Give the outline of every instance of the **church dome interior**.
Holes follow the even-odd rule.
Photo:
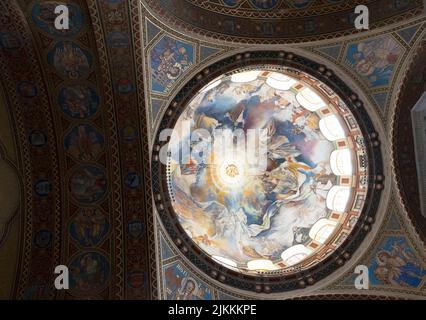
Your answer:
[[[342,226],[338,222],[356,200],[364,198],[367,191],[368,169],[357,162],[358,156],[365,156],[366,152],[360,129],[353,122],[350,129],[341,113],[349,113],[343,102],[318,80],[292,70],[272,71],[261,67],[239,71],[215,79],[195,95],[183,112],[174,128],[178,135],[185,130],[183,126],[188,125],[191,133],[197,129],[204,129],[200,134],[211,132],[218,127],[224,131],[190,146],[188,154],[181,154],[173,158],[173,151],[184,144],[188,145],[190,137],[182,134],[175,141],[172,137],[170,143],[171,157],[168,161],[170,193],[176,213],[182,226],[190,237],[215,260],[232,269],[236,269],[242,272],[285,271],[290,267],[300,264],[320,251],[324,251],[329,238],[342,236]],[[241,129],[239,138],[249,141],[226,144],[226,132],[231,133],[235,127]],[[190,155],[192,151],[212,138],[211,147],[198,158]],[[250,137],[250,129],[254,136],[260,128],[265,128],[261,138]],[[347,234],[356,223],[359,216],[353,215]],[[258,150],[249,150],[251,144],[260,144]],[[358,205],[358,210],[362,212],[363,200]],[[314,180],[312,171],[317,171]],[[350,114],[346,119],[354,119]],[[333,95],[328,97],[326,90]]]
[[[364,300],[424,300],[426,296],[426,7],[424,0],[34,0],[5,0],[0,2],[0,208],[0,300]]]

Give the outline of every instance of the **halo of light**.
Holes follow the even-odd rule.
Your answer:
[[[233,187],[242,186],[246,180],[245,164],[244,164],[243,160],[233,157],[226,158],[217,166],[217,175],[221,182],[225,186],[229,186]]]

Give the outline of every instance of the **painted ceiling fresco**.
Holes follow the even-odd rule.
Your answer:
[[[425,85],[425,45],[426,25],[421,0],[365,0],[373,13],[369,31],[353,31],[355,0],[69,0],[71,21],[69,31],[53,28],[55,0],[0,0],[0,179],[4,182],[0,189],[0,298],[31,299],[165,299],[196,300],[272,298],[276,299],[339,298],[425,299],[426,291],[425,223],[419,213],[412,143],[409,109]],[[175,131],[188,119],[191,128],[202,128],[208,132],[219,128],[266,129],[266,138],[274,144],[263,170],[247,177],[244,164],[221,153],[222,166],[210,167],[195,161],[182,165],[170,159],[169,190],[178,224],[202,253],[224,268],[246,275],[288,271],[293,267],[321,261],[320,251],[339,252],[336,262],[342,267],[321,281],[308,286],[308,279],[302,279],[298,290],[274,293],[250,291],[226,285],[219,278],[203,271],[185,255],[160,218],[152,188],[160,183],[150,167],[156,146],[154,140],[163,119],[177,107],[173,103],[186,83],[201,81],[211,65],[232,57],[243,57],[248,50],[280,50],[306,57],[337,76],[356,94],[352,99],[361,101],[377,131],[367,135],[353,134],[360,123],[346,121],[351,113],[322,82],[305,75],[258,66],[252,81],[237,81],[239,73],[220,75],[207,87],[194,93],[194,99],[185,103]],[[383,156],[384,176],[372,177],[364,187],[369,161],[360,166],[361,140],[373,141]],[[357,220],[356,194],[381,189],[382,193],[376,216]],[[53,269],[62,263],[70,267],[70,291],[55,291]],[[354,268],[361,264],[368,267],[371,287],[367,292],[354,289]],[[356,236],[352,226],[356,221],[365,235],[353,255],[337,250],[342,243]],[[344,191],[334,207],[328,197],[337,187]],[[337,139],[332,138],[326,127],[336,130]],[[333,117],[334,124],[323,126],[326,118]],[[305,106],[324,102],[318,109]],[[303,219],[294,213],[304,210]],[[358,211],[366,205],[360,200]]]
[[[366,93],[366,99],[375,111],[386,131],[390,129],[392,116],[393,102],[397,96],[393,88],[399,84],[399,76],[405,72],[404,62],[413,58],[411,56],[417,47],[421,45],[421,39],[424,35],[424,19],[408,14],[405,23],[389,24],[388,31],[383,26],[382,31],[362,33],[358,36],[346,37],[321,41],[313,44],[293,46],[294,50],[301,50],[306,54],[312,52],[316,58],[347,75],[346,80]],[[365,249],[365,254],[356,261],[369,266],[373,282],[370,294],[374,291],[378,298],[405,296],[416,297],[424,295],[425,282],[423,273],[425,262],[423,244],[418,245],[416,231],[402,226],[408,224],[398,200],[398,191],[391,187],[389,191],[391,200],[387,207],[383,222],[377,233],[371,249]],[[222,35],[216,38],[216,34],[204,32],[181,23],[182,33],[177,33],[169,27],[172,20],[166,18],[166,12],[159,16],[152,10],[145,12],[148,30],[145,40],[148,52],[157,39],[165,36],[174,37],[180,41],[194,45],[194,38],[182,36],[190,29],[200,35],[199,44],[195,46],[195,52],[209,46],[214,53],[209,60],[217,61],[217,52],[223,51],[223,56],[228,56],[227,52],[240,46],[234,42],[260,42],[258,38],[244,39]],[[163,229],[157,239],[161,243],[162,271],[173,268],[175,273],[167,272],[162,283],[163,292],[162,297],[168,299],[182,290],[183,280],[189,277],[195,280],[196,286],[202,288],[207,284],[211,284],[211,279],[195,268],[186,261]],[[330,297],[358,298],[362,297],[353,291],[355,261],[353,266],[342,278],[329,285],[310,291],[317,296]],[[412,279],[402,274],[401,280],[392,280],[393,275],[398,274],[399,270],[377,257],[377,252],[386,251],[391,255],[403,257],[403,251],[414,252],[410,260],[403,260],[412,262],[416,271]],[[159,120],[162,114],[166,113],[168,103],[185,81],[189,81],[190,74],[183,74],[180,79],[174,80],[175,84],[167,98],[153,92],[149,101],[150,108],[148,112],[153,119]],[[194,296],[187,299],[208,299],[235,298],[244,299],[249,295],[212,284],[212,296]],[[392,236],[397,234],[405,238],[404,248],[398,253],[380,246],[387,241],[398,244],[400,240],[393,242]],[[205,58],[191,67],[200,71],[209,64]],[[384,276],[379,279],[374,275],[383,271]],[[195,240],[202,246],[203,236]],[[224,39],[228,40],[228,47],[223,47]],[[251,12],[258,10],[251,5]],[[264,8],[256,12],[268,12]],[[167,24],[161,23],[162,19],[166,19]],[[388,6],[394,6],[392,2],[387,2]],[[209,2],[202,1],[201,7]],[[398,229],[394,229],[395,224],[399,225]],[[299,297],[306,297],[300,292]],[[238,4],[246,6],[243,1]],[[209,6],[211,11],[215,6]],[[388,143],[382,140],[382,145]],[[309,8],[316,6],[312,3]],[[329,290],[334,293],[328,295]],[[322,39],[317,36],[315,40]],[[308,9],[302,14],[307,14]],[[391,179],[390,175],[385,179]],[[240,8],[236,5],[234,9]],[[412,235],[407,237],[407,233]]]
[[[297,265],[293,270],[299,270],[328,255],[321,252],[336,248],[329,240],[339,238],[340,242],[349,235],[358,218],[356,212],[362,212],[363,203],[358,201],[356,209],[351,211],[349,226],[342,226],[354,201],[366,194],[368,170],[357,162],[358,157],[366,154],[362,135],[354,122],[345,122],[352,117],[345,104],[325,85],[303,73],[293,77],[282,73],[259,69],[250,69],[216,79],[200,91],[187,106],[175,126],[175,138],[171,139],[169,149],[172,155],[168,163],[170,190],[174,208],[181,224],[193,241],[216,260],[229,268],[244,272],[256,272],[286,270]],[[232,139],[234,134],[237,141],[227,143],[225,139]],[[207,144],[212,145],[204,151],[201,147]],[[193,141],[199,131],[200,139]],[[292,70],[282,70],[288,74],[292,74]],[[259,144],[258,149],[249,147]]]

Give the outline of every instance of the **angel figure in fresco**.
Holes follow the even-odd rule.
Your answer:
[[[277,113],[278,113],[284,108],[290,107],[290,102],[282,95],[274,89],[270,89],[267,93],[268,100],[260,101],[253,101],[253,98],[250,99],[245,107],[244,114],[244,130],[246,131],[249,129],[257,129],[265,127]]]
[[[247,109],[254,107],[260,104],[260,97],[256,94],[262,87],[249,84],[245,84],[238,88],[229,89],[229,84],[224,83],[220,85],[206,94],[200,102],[195,114],[197,121],[197,125],[210,131],[215,128],[232,129],[236,127],[242,127],[237,122],[243,122],[243,112],[245,118]]]
[[[174,80],[172,79],[177,79],[181,73],[181,66],[177,63],[176,62],[174,58],[174,54],[170,49],[166,49],[159,58],[161,62],[159,66],[158,67],[158,71],[161,72],[165,73],[169,79]]]
[[[169,42],[165,45],[164,49],[158,56],[160,63],[157,69],[158,72],[166,75],[169,80],[174,80],[178,78],[181,74],[190,64],[190,58],[186,50],[183,46],[179,46],[173,42]]]
[[[296,195],[301,196],[303,186],[307,184],[312,176],[310,173],[311,167],[303,163],[297,162],[292,157],[288,157],[284,163],[283,163],[277,168],[270,172],[265,173],[265,183],[268,185],[272,185],[271,193],[275,200],[280,200],[297,199],[294,201],[299,201],[299,198],[293,197]],[[309,189],[303,188],[304,192],[309,192]]]
[[[416,258],[409,248],[400,244],[395,243],[392,248],[392,251],[382,250],[377,253],[376,257],[378,265],[374,272],[377,278],[384,283],[397,286],[418,287],[426,275],[426,271],[418,262]]]
[[[380,39],[376,41],[362,42],[358,44],[357,51],[354,55],[353,58],[355,62],[355,68],[358,73],[363,76],[368,77],[371,81],[373,83],[379,79],[389,78],[391,74],[393,66],[396,63],[401,52],[400,46],[390,37],[388,38]]]
[[[284,161],[288,157],[298,157],[301,153],[294,144],[292,144],[286,136],[276,134],[276,121],[273,119],[265,126],[267,138],[260,140],[266,142],[267,158],[267,170],[268,172],[278,167],[280,162]]]
[[[299,162],[292,157],[288,157],[280,166],[269,172],[265,173],[263,179],[269,202],[262,224],[248,226],[252,236],[257,236],[261,235],[268,239],[269,245],[272,246],[279,244],[278,248],[291,247],[295,240],[295,234],[294,230],[300,230],[303,228],[309,228],[319,219],[323,217],[324,213],[321,203],[325,204],[324,192],[317,192],[317,185],[314,178],[317,172],[318,168],[313,168],[303,162]],[[265,255],[268,251],[266,246],[259,246],[255,243],[252,244],[259,254]],[[279,227],[283,225],[289,226],[286,233]]]

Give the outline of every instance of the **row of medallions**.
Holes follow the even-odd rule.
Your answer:
[[[20,8],[14,0],[2,3],[0,23],[0,59],[2,67],[2,83],[5,87],[11,105],[9,111],[16,124],[15,129],[20,142],[17,146],[20,152],[23,189],[34,189],[35,193],[34,197],[26,197],[26,203],[21,205],[26,214],[22,217],[23,225],[26,227],[31,220],[35,221],[34,228],[24,228],[21,246],[25,250],[31,250],[31,255],[27,252],[23,253],[24,260],[18,264],[17,279],[19,283],[15,287],[14,297],[28,297],[36,291],[39,297],[46,298],[52,296],[52,292],[41,287],[40,283],[46,282],[51,275],[49,271],[57,260],[57,256],[53,253],[59,242],[54,240],[54,227],[57,207],[54,200],[57,196],[54,191],[58,180],[54,175],[57,168],[56,152],[54,146],[44,143],[43,152],[37,147],[32,147],[21,140],[22,136],[30,133],[30,137],[36,137],[36,129],[47,134],[39,134],[44,140],[53,139],[51,132],[50,114],[46,112],[48,107],[46,95],[44,91],[31,37],[22,26],[27,26],[23,22]]]
[[[24,24],[19,20],[21,12],[14,0],[4,4],[0,25],[0,50],[3,55],[1,60],[9,65],[2,73],[3,83],[6,86],[16,87],[16,91],[12,89],[8,90],[10,101],[16,103],[10,110],[17,124],[17,130],[22,130],[25,135],[29,134],[28,142],[31,147],[26,144],[20,148],[25,168],[25,179],[34,189],[35,196],[26,200],[26,219],[35,221],[31,238],[33,242],[22,241],[24,250],[32,250],[30,260],[26,257],[30,254],[23,254],[27,260],[20,264],[19,283],[16,287],[16,296],[27,298],[38,297],[43,298],[52,297],[52,293],[45,284],[51,277],[50,269],[57,258],[54,253],[55,245],[60,242],[54,239],[54,230],[56,205],[54,200],[56,196],[54,190],[58,179],[54,178],[57,162],[55,148],[47,143],[48,137],[53,140],[50,130],[49,115],[47,111],[47,98],[42,86],[40,72],[29,35],[20,27]],[[29,229],[24,229],[25,241]],[[36,274],[37,276],[27,276]]]
[[[121,252],[124,257],[119,264],[113,266],[118,272],[123,271],[123,296],[129,299],[152,299],[155,295],[156,280],[149,272],[155,268],[155,258],[151,254],[154,250],[154,241],[152,232],[152,210],[149,187],[149,156],[147,152],[147,145],[146,118],[143,91],[144,84],[142,78],[143,69],[138,67],[142,65],[142,50],[138,48],[142,30],[139,26],[139,1],[111,0],[98,0],[100,13],[104,20],[104,31],[114,87],[114,102],[117,110],[116,115],[116,121],[120,150],[119,154],[120,168],[123,175],[121,192],[122,204],[119,214],[115,215],[114,227],[123,225],[120,234],[124,229],[122,242],[117,244],[117,251]],[[117,253],[114,258],[120,262],[120,258]]]
[[[77,0],[67,3],[70,13],[70,29],[61,31],[54,28],[54,9],[60,3],[54,0],[48,1],[35,0],[28,10],[32,22],[40,32],[40,38],[46,45],[45,60],[56,81],[52,86],[54,98],[61,120],[58,128],[65,127],[62,131],[62,149],[66,156],[67,164],[65,178],[67,182],[67,195],[69,199],[69,213],[67,222],[69,242],[69,253],[70,283],[72,295],[99,298],[110,282],[113,267],[118,268],[107,255],[112,245],[112,210],[107,201],[110,186],[107,167],[109,153],[105,149],[111,145],[100,128],[107,128],[103,120],[103,95],[96,84],[96,55],[89,49],[90,27],[87,11],[83,10],[85,1]],[[118,135],[122,144],[121,155],[124,174],[122,194],[125,204],[126,253],[126,291],[129,287],[134,293],[126,293],[130,297],[146,298],[149,278],[145,267],[150,263],[146,257],[147,246],[143,236],[147,233],[143,216],[144,193],[142,177],[143,162],[138,159],[139,122],[136,116],[138,105],[133,77],[133,61],[132,52],[128,50],[131,43],[126,16],[127,4],[124,0],[98,0],[100,14],[104,19],[104,28],[106,44],[110,51],[112,70],[111,74],[117,106],[121,109],[117,116]],[[46,132],[41,129],[36,129],[29,132],[29,143],[42,154],[44,148],[48,143]],[[35,235],[36,246],[47,247],[51,245],[54,230],[43,228]],[[46,177],[38,181],[34,189],[38,196],[45,199],[52,191],[52,184]],[[38,89],[30,82],[23,82],[18,87],[18,92],[27,97],[38,96]],[[6,40],[13,46],[13,39]],[[120,260],[117,254],[113,259]],[[186,56],[180,47],[180,53]],[[4,35],[0,34],[0,42]]]
[[[40,37],[49,38],[50,45],[45,57],[51,71],[61,79],[59,85],[55,83],[50,85],[60,88],[56,90],[56,101],[62,121],[57,130],[63,129],[63,146],[69,167],[61,168],[66,172],[67,186],[66,197],[71,200],[68,206],[68,212],[63,214],[62,219],[68,219],[68,235],[61,235],[68,245],[69,261],[63,261],[70,269],[70,288],[73,295],[92,297],[102,292],[108,285],[110,278],[110,260],[107,255],[109,244],[107,240],[110,230],[110,222],[106,200],[108,189],[105,148],[106,141],[104,135],[98,127],[103,127],[103,120],[101,112],[102,102],[98,93],[95,71],[96,60],[94,54],[89,50],[87,25],[88,17],[78,3],[67,3],[70,14],[70,25],[68,30],[58,30],[53,26],[56,18],[54,11],[58,1],[36,1],[30,9],[32,22],[36,25],[40,33]],[[40,149],[48,142],[45,134],[40,129],[30,133],[29,142]],[[51,230],[44,229],[37,233],[34,240],[38,246],[48,246]],[[41,180],[36,186],[36,193],[40,196],[47,196],[51,189],[49,180]],[[27,84],[23,84],[21,89],[28,97],[38,93]],[[72,241],[65,240],[69,237]]]

